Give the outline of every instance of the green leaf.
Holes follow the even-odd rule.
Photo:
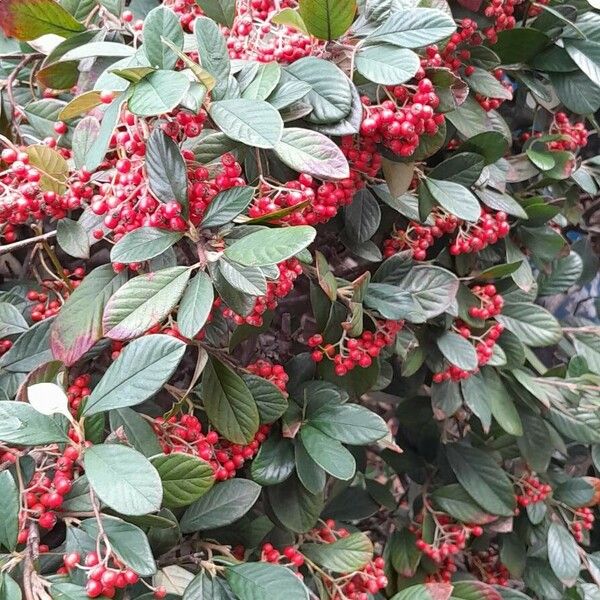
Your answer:
[[[503,157],[507,152],[509,148],[509,143],[505,136],[496,131],[487,131],[473,136],[463,143],[460,148],[461,151],[476,153],[484,157],[485,163],[489,165],[494,163]]]
[[[0,367],[9,371],[14,372],[27,373],[52,359],[52,354],[50,350],[50,329],[53,323],[53,319],[47,319],[36,324],[19,336],[9,351],[0,358]]]
[[[131,339],[144,333],[154,325],[161,322],[176,306],[184,291],[192,271],[186,266],[179,266],[165,269],[152,273],[137,276],[121,287],[109,300],[104,308],[103,323],[104,335],[112,339],[121,340]]]
[[[195,36],[198,48],[198,54],[203,68],[207,70],[216,80],[216,85],[211,94],[213,100],[221,100],[227,90],[231,67],[226,41],[219,28],[215,22],[211,19],[206,17],[198,17],[195,22]]]
[[[158,392],[174,372],[182,358],[186,348],[183,342],[172,337],[157,334],[142,337],[127,345],[116,360],[111,364],[87,401],[83,411],[83,415],[91,415],[111,409],[137,405],[146,400]]]
[[[299,13],[298,9],[289,8],[285,8],[278,12],[271,18],[271,23],[279,25],[285,25],[293,28],[307,35],[310,35],[303,20]]]
[[[307,589],[301,581],[295,576],[291,570],[280,566],[260,562],[262,563],[245,563],[228,567],[226,571],[226,577],[233,592],[239,600],[298,600],[308,600],[309,596]]]
[[[401,577],[413,577],[421,559],[421,552],[417,549],[416,544],[417,539],[415,535],[405,527],[393,532],[389,539],[388,544],[389,556],[394,569]]]
[[[461,152],[448,158],[432,169],[429,174],[432,179],[441,180],[448,180],[461,185],[468,187],[475,183],[481,174],[484,166],[484,159],[480,154],[472,152]]]
[[[300,128],[293,127],[284,129],[280,142],[276,145],[274,150],[281,161],[294,170],[301,173],[306,173],[320,179],[344,179],[349,177],[349,168],[347,160],[339,147],[328,137],[318,132]]]
[[[399,10],[392,13],[387,20],[368,37],[369,41],[381,41],[407,48],[418,48],[433,44],[451,35],[457,29],[451,16],[438,9],[420,8],[416,10]]]
[[[502,31],[498,33],[498,40],[493,49],[501,60],[502,64],[523,63],[535,57],[549,44],[550,40],[548,36],[539,30],[530,28],[520,27],[515,29]]]
[[[573,343],[578,354],[584,357],[590,369],[595,373],[600,374],[600,341],[596,334],[575,331],[570,334],[573,338]]]
[[[512,99],[512,93],[511,88],[505,88],[500,81],[499,82],[493,74],[486,70],[478,67],[473,67],[474,71],[465,78],[470,88],[479,94],[491,98],[499,98],[508,100]]]
[[[0,302],[0,337],[3,338],[10,335],[19,334],[25,332],[29,327],[27,322],[17,308],[8,302]]]
[[[397,287],[387,284],[370,284],[364,300],[365,304],[378,310],[385,318],[396,319],[407,319],[414,323],[421,323],[446,311],[453,303],[459,288],[459,282],[455,275],[443,268],[432,266],[418,266],[413,268]]]
[[[600,86],[600,45],[597,41],[585,40],[579,40],[571,39],[565,46],[566,50],[570,57],[577,65],[581,70],[596,86]]]
[[[103,161],[109,147],[113,132],[120,117],[122,107],[127,99],[127,94],[120,94],[107,108],[104,113],[99,130],[95,138],[93,143],[87,140],[88,136],[94,136],[94,132],[96,128],[96,124],[91,123],[85,127],[91,127],[91,131],[85,133],[85,148],[80,148],[74,147],[78,161],[91,172],[95,171]],[[75,141],[77,136],[73,136]]]
[[[35,39],[46,34],[55,34],[67,38],[85,30],[85,27],[54,0],[4,0],[0,5],[0,22],[5,35],[26,41]]]
[[[24,402],[0,401],[0,439],[7,444],[23,445],[43,445],[53,443],[64,443],[67,439],[64,423],[59,417],[48,417],[38,412],[30,405]]]
[[[361,243],[370,239],[376,232],[380,224],[381,218],[381,211],[378,203],[374,196],[365,188],[356,193],[351,204],[347,206],[344,212],[344,220],[346,231],[351,240]]]
[[[271,434],[261,446],[258,453],[252,462],[251,469],[252,479],[261,485],[272,485],[283,482],[290,476],[293,471],[295,466],[294,455],[294,447],[290,440]]]
[[[477,504],[460,484],[451,484],[436,489],[431,495],[431,497],[439,508],[459,521],[466,523],[485,524],[495,517],[492,517]]]
[[[72,141],[72,146],[73,156],[76,167],[80,169],[86,165],[86,155],[89,154],[99,135],[101,127],[100,122],[94,117],[86,117],[78,123],[73,132]]]
[[[150,457],[161,453],[162,449],[155,433],[147,420],[130,408],[125,407],[116,409],[110,411],[109,416],[110,427],[112,432],[116,432],[120,429],[125,435],[127,442],[135,449],[146,457]]]
[[[459,444],[448,444],[446,448],[446,454],[449,462],[459,482],[473,499],[492,514],[502,516],[512,516],[516,505],[512,485],[506,474],[496,462],[490,454],[478,449]]]
[[[384,420],[374,412],[364,407],[354,404],[327,404],[310,416],[307,422],[312,426],[328,436],[343,443],[355,445],[363,445],[376,442],[388,434],[388,428]]]
[[[309,33],[322,40],[333,40],[342,36],[349,28],[353,21],[357,8],[356,0],[299,0],[298,7],[299,14],[303,21]]]
[[[183,595],[183,600],[235,600],[233,595],[226,581],[218,577],[213,577],[206,571],[202,571],[190,582]],[[212,0],[207,1],[212,2]]]
[[[478,200],[467,188],[459,184],[449,181],[439,181],[428,177],[425,181],[425,186],[434,199],[447,211],[461,219],[474,222],[478,220],[481,213],[481,208]]]
[[[550,73],[550,80],[561,102],[570,110],[578,114],[591,114],[596,112],[600,107],[600,86],[594,85],[586,75],[580,71],[573,73]]]
[[[196,0],[196,2],[201,8],[204,14],[211,19],[224,26],[231,28],[234,22],[236,5],[235,0]]]
[[[130,46],[121,43],[100,41],[87,43],[69,50],[62,55],[60,59],[62,61],[82,60],[87,58],[110,57],[124,58],[133,56],[136,50]],[[67,105],[68,107],[77,106],[80,102],[87,103],[89,98],[93,98],[92,93],[99,99],[99,95],[97,91],[90,91],[76,97]],[[69,118],[63,109],[60,116],[61,119],[68,119],[81,113],[76,113]],[[93,105],[95,106],[99,105],[100,101]]]
[[[76,221],[66,218],[62,218],[57,225],[57,241],[63,251],[71,256],[83,259],[89,258],[89,245],[87,233],[81,224]]]
[[[223,436],[230,441],[239,444],[246,444],[250,442],[258,430],[259,424],[259,416],[257,404],[243,379],[230,368],[223,363],[214,359],[210,359],[203,373],[201,394],[206,412],[210,421]]]
[[[188,202],[187,173],[185,162],[177,144],[159,128],[155,128],[147,142],[146,151],[146,162],[145,166],[149,181],[149,186],[156,198],[165,203],[176,200],[183,208],[187,209]]]
[[[175,67],[178,57],[176,53],[163,44],[161,38],[165,38],[175,45],[179,50],[183,49],[184,39],[183,31],[178,16],[171,10],[164,6],[160,6],[150,11],[145,20],[144,19],[143,36],[144,43],[143,48],[151,66],[169,70]]]
[[[360,74],[375,83],[386,85],[395,85],[403,83],[412,78],[420,67],[419,57],[413,51],[390,44],[382,43],[362,47],[356,55],[356,68]]]
[[[523,428],[522,424],[511,397],[494,368],[490,367],[483,367],[481,371],[482,383],[481,390],[482,394],[489,406],[494,417],[501,427],[508,433],[512,435],[519,436],[523,435]]]
[[[223,225],[231,221],[246,209],[252,201],[254,196],[254,189],[248,186],[237,186],[219,193],[211,202],[202,220],[202,227],[215,227]]]
[[[227,100],[222,100],[211,104],[210,115],[218,127],[230,138],[253,147],[272,149],[280,142],[283,130],[283,122],[277,110],[265,101],[238,98]]]
[[[309,122],[317,124],[327,124],[336,123],[348,116],[352,107],[352,94],[350,90],[350,84],[343,72],[330,62],[314,57],[306,57],[298,60],[286,67],[282,81],[292,81],[305,83],[310,85],[311,89],[303,98],[313,109],[311,113],[305,117]]]
[[[126,264],[134,262],[140,262],[152,259],[164,252],[182,238],[182,233],[167,230],[154,227],[141,227],[130,232],[123,236],[111,250],[111,261]]]
[[[367,536],[361,532],[357,532],[329,544],[305,543],[300,547],[300,551],[308,558],[319,566],[335,573],[349,573],[360,570],[372,559],[373,553],[373,545]]]
[[[160,510],[163,493],[159,474],[149,461],[142,454],[128,447],[114,444],[99,444],[87,448],[84,455],[85,470],[90,484],[97,496],[107,505],[120,513],[127,515],[143,515]]]
[[[561,257],[549,264],[548,271],[542,271],[538,279],[538,296],[546,296],[568,292],[569,288],[577,283],[583,271],[583,262],[580,256],[576,252],[571,252],[567,256]]]
[[[570,586],[574,585],[579,573],[581,563],[579,555],[579,548],[571,533],[561,524],[557,522],[552,522],[548,530],[548,558],[553,571],[555,574],[565,585]]]
[[[309,425],[305,425],[300,430],[300,437],[304,447],[313,460],[330,475],[344,481],[352,479],[356,471],[356,464],[353,456],[341,443],[326,435],[319,430]]]
[[[474,347],[470,342],[460,335],[452,331],[447,331],[435,340],[438,348],[449,362],[465,370],[471,371],[476,369],[478,365],[478,358]]]
[[[288,407],[288,401],[279,388],[271,382],[261,377],[243,372],[242,377],[249,389],[257,405],[261,423],[272,423],[284,414]]]
[[[141,576],[146,577],[153,575],[156,571],[156,565],[145,533],[137,526],[117,518],[102,516],[102,523],[103,528],[116,555],[122,562]],[[100,535],[98,523],[95,519],[87,519],[81,525],[81,529],[94,539]]]
[[[189,88],[190,81],[185,73],[166,70],[159,70],[149,74],[131,87],[131,94],[128,101],[128,109],[134,114],[140,116],[156,116],[170,112],[182,102]]]
[[[274,229],[262,229],[233,242],[224,252],[225,256],[233,261],[246,266],[266,266],[279,263],[293,256],[311,244],[316,235],[316,231],[310,226],[299,226]]]
[[[573,508],[580,508],[588,505],[593,501],[595,494],[595,486],[583,477],[577,477],[569,479],[554,487],[552,495],[553,499],[566,505]]]
[[[211,312],[214,298],[214,293],[212,283],[207,274],[203,272],[199,272],[189,283],[181,299],[177,315],[177,321],[181,334],[190,339],[194,338],[205,325]]]
[[[2,498],[0,505],[0,545],[12,552],[16,549],[19,529],[19,522],[18,518],[20,509],[19,496],[19,490],[16,483],[11,474],[7,469],[0,473],[0,495]]]
[[[548,311],[540,306],[525,302],[509,303],[504,306],[502,314],[497,316],[496,320],[517,336],[524,344],[537,347],[549,346],[558,343],[562,337],[562,331],[559,323]]]
[[[304,487],[296,476],[292,476],[282,483],[275,486],[266,487],[266,492],[269,504],[277,523],[290,530],[299,533],[303,533],[314,527],[323,509],[323,493],[312,494]]]
[[[54,582],[51,586],[50,591],[52,600],[85,600],[87,594],[84,587],[72,583],[64,582]],[[0,598],[2,598],[1,593]]]
[[[276,61],[264,64],[260,64],[257,73],[250,83],[242,90],[242,97],[247,99],[266,100],[275,89],[280,81],[281,75],[281,67]],[[274,104],[270,101],[269,103]]]
[[[188,508],[181,519],[181,529],[183,533],[188,533],[213,529],[231,524],[245,515],[254,505],[260,494],[261,488],[258,484],[245,479],[235,478],[218,484]]]
[[[72,365],[92,347],[96,342],[102,338],[102,325],[101,318],[106,302],[126,280],[126,273],[116,274],[110,264],[98,267],[89,273],[68,299],[53,323],[50,333],[50,344],[53,356],[62,361],[68,366]]]
[[[156,456],[150,460],[158,472],[162,482],[163,492],[163,505],[170,508],[178,508],[190,505],[209,491],[214,484],[214,470],[207,462],[201,460],[197,457],[175,452],[167,455]]]
[[[327,474],[310,456],[299,438],[295,439],[295,455],[296,471],[298,479],[304,488],[311,494],[318,494],[323,492],[327,478]]]

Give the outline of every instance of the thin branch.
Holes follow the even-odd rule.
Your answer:
[[[46,233],[12,243],[4,246],[0,246],[0,255],[6,254],[27,246],[53,238],[57,233],[56,231],[52,231]]]

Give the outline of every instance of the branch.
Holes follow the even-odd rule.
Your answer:
[[[53,238],[57,233],[56,231],[52,231],[46,233],[12,243],[4,246],[0,246],[0,255],[8,253],[30,245],[34,243],[43,242],[48,239]]]

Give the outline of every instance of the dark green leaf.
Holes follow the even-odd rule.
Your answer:
[[[149,461],[142,454],[128,447],[114,444],[99,444],[86,449],[84,457],[86,474],[93,490],[103,502],[118,512],[128,515],[142,515],[159,510],[163,494],[159,474]]]
[[[248,480],[238,478],[225,481],[215,486],[207,493],[188,508],[181,519],[181,528],[183,533],[188,533],[212,529],[233,523],[245,515],[252,507],[258,498],[261,488],[258,484]]]
[[[186,344],[172,337],[157,334],[142,337],[127,345],[116,360],[111,364],[87,401],[83,411],[84,415],[91,415],[107,410],[136,405],[151,397],[161,389],[177,367],[186,349]]]

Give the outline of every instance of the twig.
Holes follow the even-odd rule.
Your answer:
[[[6,254],[35,243],[42,242],[49,239],[53,238],[57,233],[56,231],[52,231],[46,233],[12,243],[4,246],[0,246],[0,255]]]
[[[36,572],[35,563],[39,555],[39,529],[36,521],[30,520],[29,525],[29,532],[27,542],[26,555],[24,563],[23,578],[23,586],[26,600],[36,600],[36,596],[33,587],[33,581]]]

